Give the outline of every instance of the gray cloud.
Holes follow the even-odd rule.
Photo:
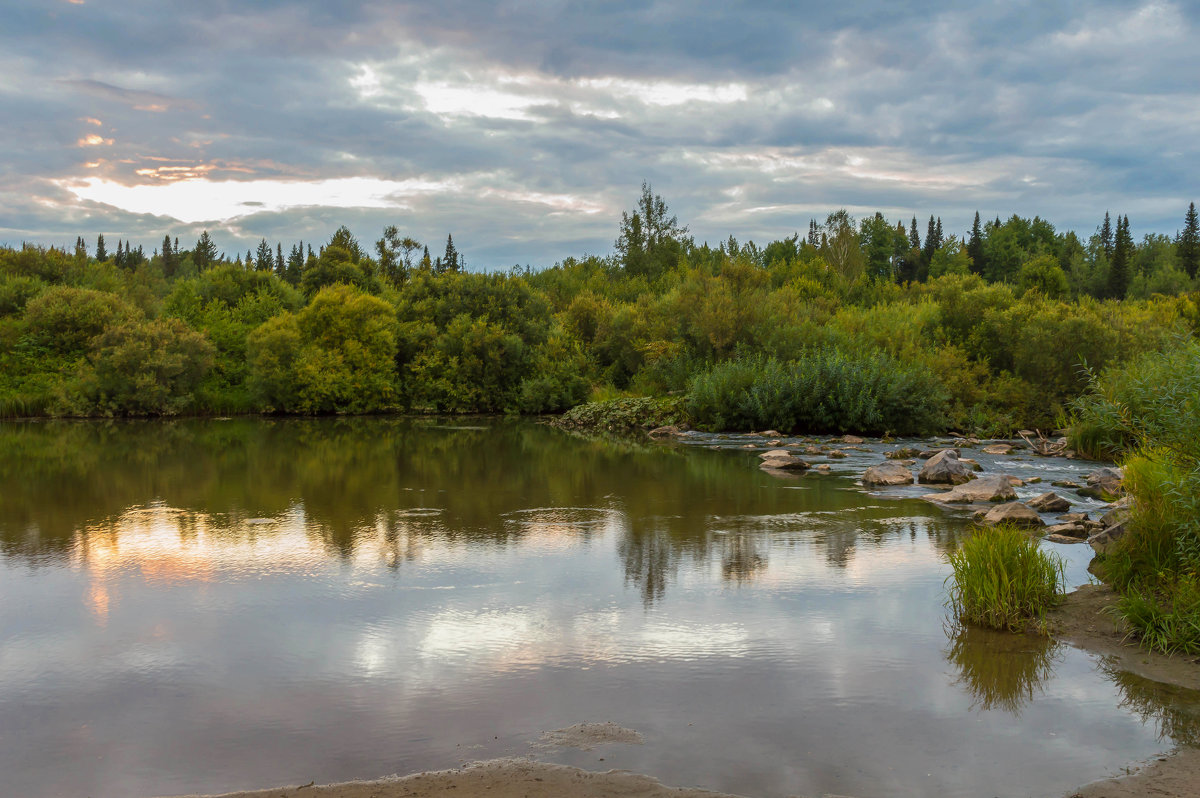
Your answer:
[[[393,222],[440,250],[448,231],[475,266],[547,265],[565,256],[610,251],[620,214],[648,178],[700,240],[781,238],[839,207],[901,219],[939,214],[952,230],[965,229],[977,208],[986,216],[1041,215],[1061,227],[1091,232],[1106,209],[1130,214],[1136,232],[1176,230],[1200,176],[1196,7],[1170,2],[885,3],[697,2],[481,2],[406,3],[326,1],[186,4],[27,2],[10,3],[0,47],[0,240],[73,241],[76,234],[132,237],[151,247],[167,232],[189,238],[207,226],[230,253],[267,239],[320,241],[345,222],[366,242]],[[161,207],[84,199],[77,193],[88,179],[114,186],[178,184],[182,178],[222,180],[230,211],[199,220],[166,201]],[[394,207],[288,205],[265,195],[262,180],[310,184],[353,176],[435,188],[395,195]]]

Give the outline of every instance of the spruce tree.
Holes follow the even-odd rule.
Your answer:
[[[163,274],[167,277],[171,277],[175,275],[177,264],[177,259],[170,236],[166,234],[162,243],[162,264]]]
[[[193,253],[193,260],[198,270],[203,270],[208,268],[216,261],[217,255],[217,251],[216,246],[206,230],[204,230],[197,241]]]
[[[280,279],[284,278],[286,271],[286,264],[283,255],[281,242],[277,242],[275,261],[275,273]]]
[[[1124,299],[1129,285],[1129,268],[1133,247],[1133,243],[1129,228],[1128,216],[1118,217],[1118,221],[1110,266],[1108,285],[1108,293],[1111,299]]]
[[[459,256],[452,239],[452,235],[448,235],[444,256],[441,260],[442,271],[457,272],[459,269]]]
[[[1178,235],[1176,243],[1177,254],[1181,265],[1191,278],[1195,278],[1200,267],[1200,230],[1195,203],[1191,202],[1185,217],[1185,227]]]
[[[928,222],[927,230],[923,253],[924,264],[927,266],[932,259],[933,254],[938,247],[937,234],[937,229],[934,216],[931,215]]]
[[[1113,232],[1109,213],[1107,210],[1100,231],[1100,239],[1102,247],[1106,257],[1111,260],[1114,252],[1114,247]],[[1118,218],[1118,226],[1120,221]]]
[[[979,274],[983,272],[984,264],[981,218],[978,210],[975,215],[970,237],[967,246],[967,252],[972,261],[971,270],[974,274]]]
[[[941,248],[945,241],[943,232],[942,221],[939,216],[937,219],[935,231],[936,243],[935,250]]]
[[[911,221],[911,225],[909,233],[909,241],[911,249],[921,249],[921,241],[918,230],[916,218],[914,214]]]
[[[274,257],[271,248],[263,237],[258,245],[254,261],[254,266],[259,271],[267,271],[271,270],[274,262]]]
[[[102,262],[107,259],[108,255],[103,234],[99,234],[97,238],[96,251],[96,260]]]

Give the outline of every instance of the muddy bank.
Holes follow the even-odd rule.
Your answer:
[[[1048,617],[1053,635],[1080,648],[1106,657],[1115,669],[1128,671],[1144,678],[1192,690],[1200,690],[1200,658],[1164,655],[1143,650],[1125,640],[1129,630],[1112,610],[1119,597],[1108,585],[1083,585],[1068,595],[1062,605],[1050,612]]]
[[[577,798],[736,798],[724,794],[701,790],[667,787],[651,777],[620,771],[595,772],[519,759],[501,759],[472,764],[460,769],[415,774],[410,776],[330,785],[312,785],[233,793],[211,798],[412,798],[419,796],[427,798],[552,798],[567,796]]]

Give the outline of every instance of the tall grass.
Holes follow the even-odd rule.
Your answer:
[[[950,608],[959,621],[984,627],[1021,632],[1032,618],[1044,621],[1045,612],[1057,603],[1064,589],[1065,580],[1062,559],[1042,550],[1036,540],[1023,531],[1013,527],[980,528],[948,557],[954,573],[947,578]]]
[[[855,356],[827,346],[807,353],[790,363],[771,357],[747,357],[724,361],[692,378],[687,397],[688,410],[696,422],[712,430],[753,429],[774,429],[785,432],[848,432],[916,434],[934,431],[944,425],[947,402],[944,386],[927,370],[903,363],[881,353]]]

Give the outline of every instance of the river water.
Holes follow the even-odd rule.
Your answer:
[[[866,492],[854,480],[889,447],[874,443],[831,463],[832,472],[780,480],[756,467],[763,439],[696,436],[666,444],[586,438],[525,421],[405,419],[289,420],[236,419],[127,423],[7,423],[0,429],[0,793],[24,796],[152,796],[379,777],[501,756],[524,756],[594,769],[627,768],[674,783],[752,795],[977,796],[1057,795],[1181,744],[1196,743],[1196,696],[1155,688],[1082,651],[1049,640],[957,630],[945,620],[946,553],[967,529],[966,519],[915,498],[924,488]],[[580,749],[539,746],[544,731],[601,720],[638,730],[645,742]],[[1086,463],[977,456],[988,470],[1078,479]],[[1088,546],[1056,546],[1075,585],[1087,579]]]

